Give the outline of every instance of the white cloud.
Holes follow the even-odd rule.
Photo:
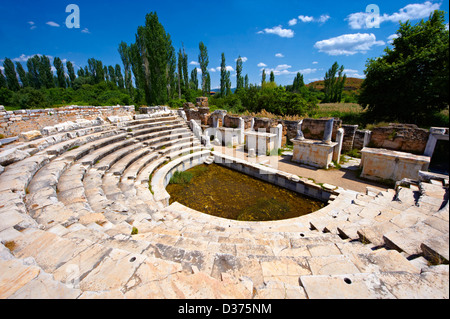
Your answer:
[[[279,58],[283,58],[285,56],[281,53],[277,53],[276,55],[275,53],[275,57]]]
[[[328,21],[331,17],[329,15],[325,14],[323,15],[321,15],[319,19],[317,21],[320,23],[324,23]]]
[[[400,36],[397,34],[393,34],[388,37],[388,42],[389,44],[393,44],[393,41]]]
[[[221,66],[215,68],[211,68],[210,70],[212,72],[221,72]],[[234,72],[232,71],[234,71],[233,67],[229,66],[226,66],[226,71]]]
[[[0,70],[4,71],[4,67],[2,66],[0,66]]]
[[[418,3],[406,5],[397,12],[390,15],[388,14],[383,14],[376,18],[377,25],[382,23],[388,21],[396,23],[400,21],[404,22],[408,20],[414,20],[419,19],[428,18],[433,11],[439,9],[442,3],[434,3],[427,1],[422,4]],[[369,28],[375,25],[374,22],[370,22],[373,17],[373,13],[359,12],[349,15],[345,20],[349,21],[350,28],[354,29],[358,29]]]
[[[316,22],[320,23],[324,23],[328,21],[331,17],[327,14],[322,14],[319,18],[315,18],[312,16],[307,16],[301,15],[297,18],[300,20],[305,23]],[[295,18],[294,20],[296,20]]]
[[[90,34],[91,33],[88,28],[86,28],[81,31],[83,33]]]
[[[272,71],[276,76],[283,75],[293,75],[298,73],[305,74],[309,74],[314,73],[318,70],[316,69],[309,69],[311,68],[292,71],[290,70],[292,67],[291,65],[284,64],[280,65],[279,64],[276,68],[264,69],[266,70],[266,74],[270,74]]]
[[[318,64],[320,62],[315,61],[311,64]]]
[[[283,29],[281,25],[271,28],[267,28],[263,30],[265,31],[259,31],[258,34],[262,34],[264,33],[269,34],[273,34],[277,35],[281,37],[290,38],[294,37],[294,31],[290,29]]]
[[[242,62],[244,63],[248,61],[248,58],[246,57],[241,57]],[[235,59],[235,61],[236,63],[238,59]]]
[[[445,26],[445,29],[448,30],[449,30],[449,24],[448,22]]]
[[[54,27],[59,27],[61,26],[57,23],[52,21],[50,21],[46,23],[48,25]]]
[[[198,73],[202,73],[202,70],[200,68],[196,68],[197,72]]]
[[[194,65],[198,66],[199,64],[199,62],[193,61],[192,61],[188,64],[193,65]]]
[[[376,46],[385,45],[385,41],[377,41],[375,36],[372,32],[371,34],[365,33],[358,33],[356,34],[345,34],[340,36],[317,42],[314,46],[316,48],[321,52],[323,52],[333,56],[340,55],[353,55],[359,53],[365,53],[370,50],[372,46]]]
[[[302,22],[306,23],[314,21],[314,18],[311,16],[307,16],[301,15],[298,17]]]
[[[15,57],[17,58],[12,59],[12,61],[17,62],[27,62],[28,60],[36,55],[40,57],[42,57],[42,55],[40,54],[27,55],[23,54],[19,57]],[[46,56],[50,59],[53,59],[53,57],[51,56]]]
[[[26,22],[31,26],[30,29],[31,30],[33,30],[37,28],[37,26],[36,26],[34,21],[28,21],[30,22]]]
[[[260,63],[256,66],[261,67],[267,67],[267,65],[266,64],[261,62],[262,63]]]
[[[308,69],[304,69],[297,71],[300,72],[302,74],[309,74],[314,73],[318,70],[317,69],[307,68]]]
[[[297,24],[297,19],[293,18],[295,19],[293,19],[288,22],[289,26],[293,26]]]
[[[344,69],[344,72],[347,76],[348,77],[364,79],[365,77],[365,75],[361,75],[358,70],[350,69]]]

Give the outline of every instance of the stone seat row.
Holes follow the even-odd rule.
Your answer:
[[[155,183],[164,178],[165,163],[188,160],[202,153],[199,141],[180,131],[176,138],[184,147],[165,139],[164,124],[158,124],[152,132],[143,132],[149,128],[127,130],[139,121],[119,122],[120,131],[96,139],[73,149],[51,155],[43,150],[8,166],[0,178],[1,196],[9,201],[1,210],[1,214],[10,213],[6,218],[0,218],[0,236],[4,244],[5,237],[14,243],[8,261],[0,256],[0,283],[9,289],[4,296],[14,298],[28,294],[32,286],[35,294],[73,298],[290,298],[307,298],[346,297],[367,298],[448,297],[448,266],[429,266],[398,248],[365,241],[356,230],[357,238],[346,238],[332,222],[348,219],[375,221],[389,208],[403,212],[416,208],[437,210],[429,215],[438,218],[448,218],[441,206],[445,199],[439,198],[446,190],[420,185],[410,193],[402,188],[380,194],[362,194],[341,190],[339,196],[328,206],[316,213],[287,221],[251,223],[224,220],[193,211],[177,203],[165,208],[156,203],[148,186],[151,180]],[[24,277],[20,284],[10,282],[12,262],[22,265],[17,269],[39,272],[48,279],[39,281],[36,276]],[[141,143],[137,137],[152,136]],[[3,181],[12,182],[11,187],[4,186]],[[138,234],[131,235],[134,228],[138,229]]]

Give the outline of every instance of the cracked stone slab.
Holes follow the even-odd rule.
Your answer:
[[[374,274],[361,273],[359,274],[333,275],[309,276],[304,276],[300,277],[300,284],[304,287],[306,294],[309,299],[395,299],[395,297]]]

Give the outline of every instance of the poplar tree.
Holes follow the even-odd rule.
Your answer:
[[[5,58],[4,62],[3,64],[8,88],[13,91],[18,91],[20,88],[19,82],[17,76],[14,64],[9,58]]]
[[[247,73],[244,80],[244,85],[245,89],[249,89],[249,78]]]
[[[121,68],[119,64],[116,64],[115,69],[115,75],[117,82],[118,87],[121,89],[125,88],[124,87],[124,79],[122,73]]]
[[[190,83],[191,89],[196,91],[197,89],[198,91],[198,72],[196,68],[194,68],[191,72],[191,76]]]
[[[124,66],[124,83],[125,87],[132,98],[133,98],[132,89],[132,77],[131,62],[130,51],[128,46],[125,42],[121,42],[119,46],[119,50],[118,50],[121,57],[122,62]],[[116,68],[117,70],[117,65]]]
[[[53,73],[51,69],[51,65],[50,60],[47,56],[44,55],[39,58],[38,70],[41,87],[50,88],[54,88],[55,86],[53,78]]]
[[[41,80],[39,73],[40,57],[36,55],[31,58],[29,58],[27,62],[27,66],[28,72],[27,71],[28,82],[30,86],[36,89],[40,89],[42,85]]]
[[[202,73],[202,94],[206,96],[209,95],[210,91],[207,87],[210,87],[210,80],[208,81],[210,78],[208,70],[209,61],[207,48],[203,42],[200,42],[199,46],[200,52],[198,59]]]
[[[237,58],[236,69],[236,73],[237,81],[236,85],[237,90],[242,89],[244,86],[244,78],[242,77],[243,65],[242,58],[239,56],[238,60]]]
[[[117,80],[115,70],[116,69],[112,66],[108,66],[108,73],[110,82],[112,82],[116,87],[117,85]]]
[[[3,88],[7,88],[7,83],[2,71],[2,69],[0,69],[0,89]]]
[[[292,91],[295,92],[300,93],[302,88],[305,86],[304,79],[303,75],[302,75],[299,71],[294,79],[292,87]]]
[[[176,55],[169,34],[165,32],[164,28],[161,24],[156,13],[153,12],[146,15],[145,26],[139,26],[136,35],[136,43],[132,44],[127,48],[127,45],[122,42],[119,46],[119,50],[126,69],[130,61],[135,79],[136,86],[138,89],[138,93],[143,91],[145,95],[145,100],[148,105],[161,105],[167,102],[174,95],[176,86],[176,79],[175,75],[176,69]],[[127,82],[129,81],[128,76],[126,71]]]
[[[263,69],[262,74],[262,86],[264,86],[266,82],[266,74],[265,69]]]
[[[225,55],[226,54],[222,53],[221,67],[220,82],[220,93],[222,97],[226,95],[227,79],[227,75],[226,64]]]
[[[107,82],[111,82],[109,71],[107,66],[105,65],[103,68],[103,72],[104,76],[103,80]]]
[[[67,69],[70,82],[70,87],[73,87],[73,84],[76,78],[73,63],[69,61],[66,62],[66,67]]]
[[[20,62],[16,62],[16,67],[17,73],[19,76],[20,81],[22,85],[22,87],[27,87],[29,86],[28,82],[28,78],[26,72],[23,67],[21,63]]]
[[[340,103],[342,97],[342,93],[347,77],[344,73],[344,66],[340,66],[336,61],[332,66],[326,73],[324,80],[324,85],[325,101],[331,103]],[[336,77],[337,74],[337,79]]]
[[[178,91],[179,99],[183,98],[182,97],[182,90],[184,90],[185,82],[184,84],[183,71],[183,54],[181,49],[179,49],[178,58],[178,70],[177,74],[178,86]]]
[[[231,72],[229,71],[227,72],[226,73],[226,96],[227,96],[231,95],[232,91],[231,90]]]
[[[64,66],[60,58],[59,57],[55,57],[53,62],[54,66],[56,69],[57,77],[57,81],[58,87],[62,88],[66,88],[66,80],[65,75]]]
[[[270,81],[271,83],[275,83],[275,76],[273,71],[271,71],[270,76]]]
[[[189,90],[190,91],[188,67],[188,57],[185,51],[184,44],[183,47],[183,74],[185,90],[185,94],[188,94]]]

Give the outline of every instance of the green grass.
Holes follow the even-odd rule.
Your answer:
[[[177,170],[171,178],[169,184],[179,184],[177,185],[188,184],[192,180],[193,176],[193,174],[189,172],[178,172]]]

